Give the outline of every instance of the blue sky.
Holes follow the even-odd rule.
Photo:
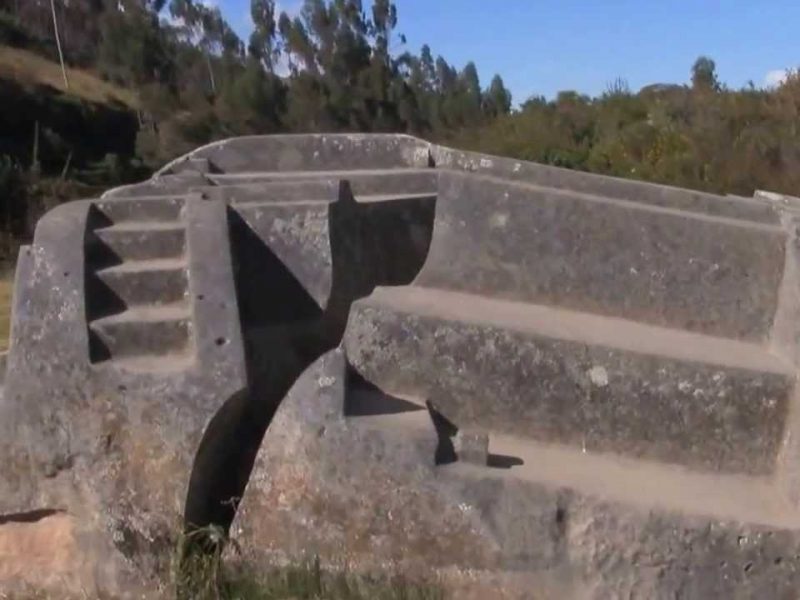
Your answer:
[[[395,0],[399,16],[398,32],[406,34],[410,51],[417,53],[424,42],[459,68],[471,59],[477,64],[483,85],[487,85],[494,73],[500,73],[518,103],[532,95],[554,96],[559,90],[571,89],[594,95],[604,92],[608,84],[620,76],[635,90],[650,83],[686,83],[692,63],[702,53],[715,59],[720,79],[731,87],[739,87],[751,80],[759,87],[777,79],[784,69],[800,67],[800,1],[796,0],[581,0]],[[249,0],[216,0],[234,27],[243,35],[249,31]],[[297,10],[299,0],[279,0],[282,9]]]

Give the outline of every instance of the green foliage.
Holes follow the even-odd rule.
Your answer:
[[[416,584],[406,581],[402,577],[380,576],[361,576],[344,572],[328,572],[321,570],[318,561],[281,568],[276,568],[260,575],[245,568],[231,573],[225,593],[220,597],[239,600],[443,600],[445,596],[442,590],[433,585]]]
[[[64,31],[66,62],[92,66],[106,77],[134,89],[139,96],[136,140],[127,145],[144,164],[154,167],[197,146],[228,136],[275,132],[372,131],[409,132],[482,151],[571,168],[722,192],[749,194],[758,187],[800,195],[800,82],[795,74],[776,90],[729,90],[720,84],[713,59],[701,55],[690,68],[691,86],[655,84],[633,93],[625,80],[614,80],[601,96],[594,98],[564,90],[554,99],[529,98],[516,111],[502,77],[495,75],[485,89],[474,62],[459,69],[424,45],[417,55],[405,48],[405,37],[397,31],[398,9],[392,0],[303,0],[295,15],[280,11],[276,0],[251,0],[250,11],[254,27],[246,48],[217,8],[200,0],[169,0],[170,20],[163,18],[167,0],[72,0],[58,4],[58,18]],[[71,157],[76,173],[86,172],[106,153],[116,154],[124,166],[134,157],[117,147],[82,153],[65,130],[35,116],[42,123],[41,148],[43,175],[52,175]],[[44,2],[0,4],[0,34],[19,40],[50,40],[51,17]],[[29,160],[29,132],[34,122],[21,124],[6,120],[26,134],[13,146],[0,140],[0,149],[26,164]],[[129,176],[130,169],[106,164],[109,181]]]
[[[692,68],[692,85],[695,90],[717,91],[721,88],[716,74],[716,64],[711,58],[704,56],[700,56],[695,62]]]
[[[108,9],[100,14],[99,21],[101,33],[101,39],[98,50],[97,66],[101,73],[111,80],[135,88],[149,83],[169,81],[175,71],[168,52],[168,46],[159,28],[158,17],[134,3],[124,11]]]
[[[40,46],[41,42],[33,36],[24,26],[17,16],[7,13],[0,12],[0,44],[5,45],[28,48]]]
[[[218,556],[197,557],[190,570],[186,572],[176,595],[181,600],[391,600],[443,600],[445,596],[442,590],[435,585],[419,584],[407,581],[403,577],[384,575],[359,575],[342,571],[329,572],[322,569],[317,560],[290,566],[273,568],[263,572],[256,571],[250,566],[242,564],[226,565]]]
[[[15,160],[11,157],[6,155],[0,155],[0,218],[2,231],[19,233],[24,225],[25,210],[27,198],[26,188],[22,172]]]
[[[66,63],[92,66],[109,80],[137,91],[141,108],[135,149],[145,163],[155,166],[194,146],[227,136],[282,131],[395,131],[437,136],[443,132],[477,126],[509,112],[512,100],[500,77],[495,77],[488,89],[482,90],[476,66],[470,62],[460,72],[440,56],[436,61],[426,45],[418,57],[404,49],[405,37],[396,31],[399,11],[392,0],[373,0],[368,6],[360,0],[303,0],[296,17],[279,11],[276,0],[250,0],[250,12],[254,28],[246,47],[216,7],[199,0],[72,0],[57,3],[57,19],[63,32]],[[42,1],[21,4],[0,4],[0,11],[17,35],[48,39],[52,18]],[[62,162],[72,149],[59,144]],[[168,9],[171,19],[164,19],[163,9]]]
[[[227,538],[223,529],[213,526],[196,529],[180,536],[173,559],[171,587],[177,600],[444,600],[443,591],[436,585],[409,582],[400,576],[390,574],[370,575],[350,573],[346,571],[329,571],[322,568],[318,559],[259,571],[240,556],[240,551],[236,544]]]
[[[614,81],[602,96],[593,99],[570,92],[561,92],[554,101],[531,97],[519,111],[472,130],[449,137],[451,143],[486,152],[610,175],[639,179],[722,193],[734,193],[749,196],[757,189],[767,189],[800,196],[800,79],[794,74],[776,90],[759,90],[751,86],[741,90],[724,89],[718,82],[713,60],[701,56],[692,68],[692,86],[653,85],[633,94],[623,80]]]

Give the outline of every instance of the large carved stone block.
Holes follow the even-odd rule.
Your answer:
[[[468,153],[394,135],[250,136],[215,142],[169,164],[149,180],[56,208],[40,221],[32,245],[22,248],[17,268],[11,342],[0,412],[0,591],[31,580],[52,589],[134,597],[158,593],[180,533],[212,524],[231,531],[246,559],[258,566],[317,557],[329,566],[398,572],[439,583],[457,598],[599,597],[790,597],[800,578],[800,415],[797,382],[800,307],[796,200],[778,196],[726,197]],[[27,571],[3,552],[17,543],[33,548],[48,530],[75,559],[44,561],[37,549]]]

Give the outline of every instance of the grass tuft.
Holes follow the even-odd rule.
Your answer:
[[[189,533],[179,542],[173,572],[175,597],[182,600],[444,600],[444,591],[434,585],[409,582],[400,576],[355,574],[344,571],[329,571],[322,568],[318,559],[299,564],[259,571],[244,563],[228,564],[223,560],[223,552],[226,542],[222,531],[211,527]],[[219,542],[210,546],[209,541]]]

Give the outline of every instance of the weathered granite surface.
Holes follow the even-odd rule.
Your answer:
[[[796,518],[762,527],[714,517],[715,507],[709,502],[690,517],[669,506],[638,506],[601,498],[581,487],[531,481],[513,475],[515,467],[482,467],[458,461],[436,466],[435,455],[443,437],[425,408],[348,382],[344,355],[339,350],[324,356],[301,376],[278,411],[268,431],[232,532],[248,560],[268,564],[319,557],[331,567],[408,573],[423,580],[436,582],[457,597],[494,598],[617,598],[626,597],[667,598],[792,597],[800,580],[800,543]],[[640,485],[662,485],[657,480]]]
[[[580,447],[588,451],[613,452],[677,463],[707,470],[768,474],[774,470],[794,385],[794,373],[780,362],[752,353],[734,361],[724,342],[708,349],[708,356],[691,356],[677,345],[699,348],[703,340],[691,335],[675,336],[657,328],[624,328],[621,323],[596,323],[562,311],[524,311],[505,304],[473,301],[463,295],[383,288],[368,298],[355,303],[343,342],[350,360],[363,376],[385,391],[429,399],[462,425]],[[666,338],[660,348],[642,348],[637,337]],[[577,329],[594,327],[597,339],[572,334]],[[620,345],[615,337],[627,338],[634,343]],[[547,326],[548,322],[564,324],[563,330]]]
[[[777,226],[658,208],[609,198],[586,197],[571,191],[524,186],[462,174],[443,173],[440,177],[436,229],[429,257],[417,282],[424,286],[457,290],[500,298],[558,306],[732,338],[763,340],[769,335],[783,271],[785,231]]]
[[[793,597],[800,566],[800,414],[797,391],[800,300],[797,258],[797,202],[780,196],[724,197],[457,151],[405,136],[377,135],[252,136],[213,143],[169,164],[150,180],[57,208],[45,216],[18,261],[10,348],[0,411],[0,540],[30,523],[41,528],[52,518],[68,527],[80,567],[63,586],[132,598],[157,591],[181,531],[211,524],[231,529],[245,557],[259,564],[317,555],[327,564],[362,570],[398,570],[413,578],[434,579],[459,598],[597,597]]]

